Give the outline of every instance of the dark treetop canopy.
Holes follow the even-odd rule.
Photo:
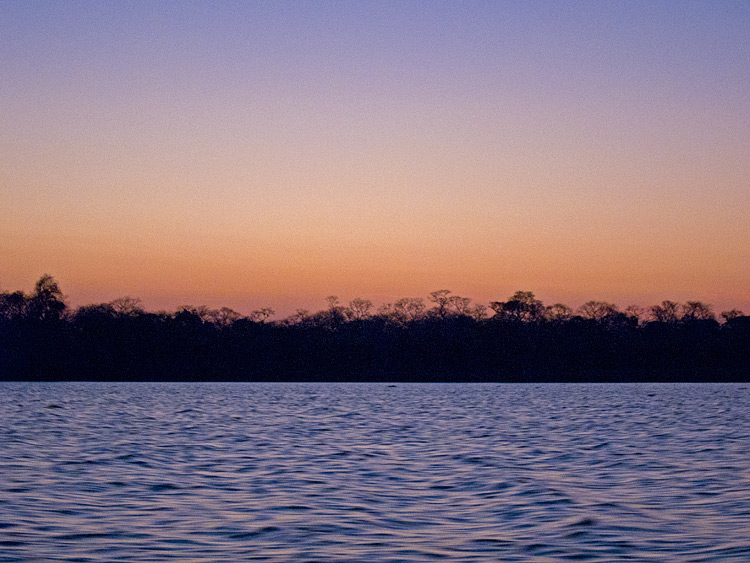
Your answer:
[[[372,302],[359,298],[342,307],[335,296],[327,298],[327,308],[316,313],[301,311],[283,320],[269,321],[274,311],[263,308],[246,317],[228,308],[182,307],[173,313],[146,313],[137,299],[121,298],[108,303],[69,309],[55,279],[45,274],[29,295],[20,291],[0,293],[0,380],[69,380],[392,381],[750,381],[750,318],[735,310],[722,313],[719,322],[709,306],[699,302],[676,303],[667,300],[648,309],[629,307],[622,311],[610,303],[589,300],[577,312],[562,304],[546,306],[530,292],[518,291],[506,301],[490,302],[489,308],[443,290],[432,292],[427,300],[406,297],[372,312]]]

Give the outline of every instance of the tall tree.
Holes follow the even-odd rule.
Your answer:
[[[33,316],[41,320],[59,320],[64,314],[67,307],[65,298],[56,280],[50,274],[43,274],[36,283],[31,298],[30,309]]]

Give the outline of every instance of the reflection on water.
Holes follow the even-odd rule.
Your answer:
[[[0,383],[0,561],[386,561],[750,561],[750,389],[737,384],[640,385],[256,384]]]

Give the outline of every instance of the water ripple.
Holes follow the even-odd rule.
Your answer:
[[[501,385],[0,383],[0,561],[186,561],[199,562],[272,561],[584,561],[597,562],[659,560],[707,562],[750,561],[750,392],[745,385]]]

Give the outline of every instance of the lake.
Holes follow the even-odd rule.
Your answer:
[[[5,383],[0,383],[0,561],[173,561],[188,562],[289,561],[531,561],[750,561],[750,390],[746,384],[523,384],[86,383]]]

